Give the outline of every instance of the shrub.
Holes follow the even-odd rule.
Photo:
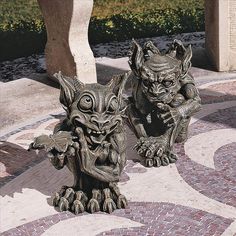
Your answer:
[[[94,17],[91,18],[89,34],[91,43],[96,43],[114,41],[120,41],[133,38],[149,37],[156,36],[167,35],[186,32],[204,31],[204,13],[202,9],[183,9],[168,9],[141,13],[131,14],[120,14],[114,15],[109,18],[101,19]]]
[[[159,36],[185,32],[204,31],[204,21],[203,0],[198,1],[192,0],[173,0],[169,1],[163,0],[159,0],[157,5],[156,0],[147,1],[143,0],[95,0],[95,5],[89,28],[89,39],[92,44],[114,41],[121,41],[133,38]],[[1,0],[0,9],[0,61],[30,55],[34,53],[38,53],[43,51],[46,43],[46,32],[42,17],[39,9],[36,0]]]

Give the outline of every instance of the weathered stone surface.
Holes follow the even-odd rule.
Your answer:
[[[47,30],[47,42],[45,51],[46,53],[46,59],[47,71],[50,76],[61,70],[63,74],[71,77],[76,76],[78,77],[80,81],[87,83],[92,83],[96,82],[96,70],[94,57],[88,42],[88,27],[94,0],[69,0],[65,1],[57,0],[38,0],[38,2],[42,11]]]
[[[214,0],[216,1],[209,0],[205,0],[205,11],[206,43],[206,47],[210,56],[218,71],[225,71],[236,70],[236,0]]]

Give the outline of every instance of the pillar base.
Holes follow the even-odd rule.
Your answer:
[[[88,27],[93,6],[93,0],[69,0],[65,1],[57,0],[38,0],[38,2],[42,11],[47,31],[47,43],[45,48],[47,72],[50,77],[52,77],[54,73],[61,71],[63,75],[72,77],[76,76],[79,80],[85,83],[96,83],[97,81],[95,59],[88,42]]]

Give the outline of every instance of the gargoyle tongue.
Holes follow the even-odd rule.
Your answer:
[[[103,134],[92,133],[91,136],[91,140],[95,143],[102,143],[105,139],[106,136]]]

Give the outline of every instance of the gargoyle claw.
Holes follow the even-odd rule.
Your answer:
[[[163,154],[164,150],[161,146],[156,152],[156,156],[161,157]]]
[[[158,167],[160,167],[162,163],[161,162],[160,158],[155,156],[153,159],[153,166]]]
[[[74,194],[76,195],[76,199],[75,199],[71,208],[72,211],[76,214],[83,213],[85,210],[86,204],[88,200],[87,196],[82,191],[78,191]]]
[[[175,163],[177,161],[178,157],[176,154],[170,151],[168,153],[167,151],[169,162],[171,163]]]
[[[84,206],[81,201],[77,200],[76,199],[73,203],[72,207],[71,208],[71,209],[76,215],[80,213],[83,213],[85,210]]]
[[[106,212],[110,213],[114,211],[116,209],[116,205],[114,201],[113,201],[111,197],[111,193],[109,188],[105,188],[103,191],[104,196],[103,211]]]
[[[63,196],[60,200],[59,205],[58,204],[59,207],[60,212],[61,211],[65,211],[69,210],[69,201],[64,197]]]
[[[118,209],[125,208],[126,208],[127,204],[128,204],[127,201],[127,200],[124,195],[121,194],[121,196],[120,194],[117,200],[117,207]]]
[[[111,198],[107,198],[107,200],[106,198],[103,204],[103,211],[109,213],[109,214],[113,212],[116,208],[116,204],[115,203]]]
[[[169,163],[169,157],[168,159],[167,155],[163,154],[165,155],[163,155],[160,157],[162,166],[166,166],[169,165],[170,161]]]
[[[60,197],[59,193],[55,193],[52,200],[52,203],[54,207],[58,206],[61,196]]]
[[[100,207],[99,202],[95,199],[93,198],[89,200],[87,207],[87,209],[90,213],[94,213],[100,211]]]
[[[145,161],[146,168],[147,167],[152,167],[153,165],[153,159],[147,158]]]
[[[101,196],[101,191],[97,189],[93,189],[92,192],[92,197],[89,201],[87,206],[87,210],[92,213],[100,211]]]

